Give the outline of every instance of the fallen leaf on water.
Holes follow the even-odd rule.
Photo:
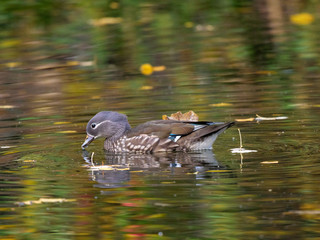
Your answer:
[[[295,14],[290,16],[290,19],[291,23],[298,25],[307,25],[311,24],[314,20],[314,16],[309,13],[298,13],[300,14]]]
[[[279,162],[277,161],[264,161],[259,163],[263,164],[276,164]]]
[[[285,212],[282,214],[287,215],[291,214],[304,215],[318,215],[320,214],[320,210],[293,210],[291,211]]]
[[[152,90],[153,88],[153,86],[149,86],[148,85],[140,87],[140,90]]]
[[[198,115],[195,112],[191,111],[187,112],[183,114],[179,111],[177,112],[170,115],[171,116],[163,115],[162,118],[164,120],[170,120],[187,121],[198,121],[199,119]]]
[[[187,175],[195,175],[199,173],[197,172],[193,172],[191,173],[187,173]]]
[[[257,150],[250,150],[243,148],[234,148],[229,150],[231,150],[231,153],[246,153],[257,152]]]
[[[1,146],[0,148],[3,149],[8,149],[16,146]]]
[[[209,104],[209,106],[214,107],[222,107],[231,106],[233,105],[229,103],[225,103],[221,102],[223,103]]]
[[[77,131],[73,130],[68,130],[64,131],[59,131],[58,133],[68,134],[73,133],[77,133]]]
[[[14,68],[19,66],[20,65],[22,64],[19,62],[7,62],[9,63],[5,63],[5,67],[6,66],[10,68]]]
[[[153,67],[153,71],[160,72],[160,71],[164,71],[166,68],[166,67],[162,65],[163,66],[155,66]]]
[[[24,163],[35,163],[37,161],[35,160],[23,160]]]
[[[98,171],[126,171],[131,170],[127,167],[125,167],[121,165],[100,165],[98,166],[90,166],[89,170]]]
[[[253,121],[256,119],[254,118],[248,118],[244,119],[235,119],[235,121],[240,122],[248,122]]]
[[[153,214],[146,217],[145,219],[154,219],[161,218],[167,215],[164,213],[159,213],[157,214]]]
[[[123,19],[119,17],[103,17],[105,18],[96,19],[92,19],[88,22],[93,26],[97,26],[95,27],[99,26],[108,25],[117,24],[121,23]]]
[[[57,198],[41,198],[38,200],[31,200],[20,202],[15,202],[16,205],[30,205],[34,204],[51,203],[56,203],[69,202],[73,202],[77,200],[73,199]]]
[[[16,108],[16,106],[12,105],[0,105],[0,109],[9,109]]]
[[[255,115],[258,116],[254,119],[257,121],[266,120],[284,120],[288,118],[289,117],[284,116],[274,117],[264,117],[260,116],[257,114]]]
[[[83,62],[79,62],[79,65],[83,67],[87,67],[95,65],[95,61],[81,61]]]
[[[145,63],[147,64],[142,64],[140,67],[140,72],[145,75],[151,75],[153,72],[153,66],[151,64]]]
[[[66,122],[60,121],[62,122],[55,122],[52,124],[56,125],[69,124],[72,122]]]

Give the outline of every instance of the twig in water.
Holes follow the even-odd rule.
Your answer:
[[[93,153],[92,151],[91,158],[91,162],[92,166],[95,166],[93,162],[94,151]]]
[[[239,135],[240,139],[240,149],[244,148],[243,147],[242,142],[242,138],[240,129],[238,128]]]

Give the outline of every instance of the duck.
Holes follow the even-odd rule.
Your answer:
[[[196,121],[162,120],[154,120],[143,123],[133,128],[129,124],[127,116],[124,114],[112,111],[101,111],[91,118],[87,124],[86,129],[87,136],[81,147],[84,150],[94,140],[98,138],[105,138],[104,145],[104,149],[109,152],[119,153],[124,152],[147,153],[164,152],[181,151],[185,152],[212,149],[212,145],[220,134],[236,123],[234,122],[228,122],[224,123],[218,122]]]

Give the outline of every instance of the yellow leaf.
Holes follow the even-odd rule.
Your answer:
[[[153,67],[152,65],[147,63],[148,64],[143,64],[140,66],[140,70],[142,74],[147,75],[151,75],[153,72]]]
[[[106,25],[117,24],[122,22],[122,18],[118,17],[105,17],[103,18],[97,19],[93,19],[89,21],[89,25],[90,24],[94,26],[101,26]]]
[[[248,118],[244,119],[235,119],[235,121],[240,122],[248,122],[253,121],[256,119],[254,118]]]
[[[66,124],[70,124],[72,122],[65,122],[61,121],[63,122],[55,122],[52,124],[57,125]]]
[[[170,120],[187,121],[198,121],[199,119],[198,115],[194,112],[192,110],[183,114],[179,111],[170,115],[171,116],[163,115],[162,118],[164,120]]]
[[[153,71],[157,72],[162,71],[163,71],[167,68],[166,67],[162,65],[163,66],[155,66],[153,67]]]
[[[36,162],[36,160],[23,160],[24,163],[32,163]]]
[[[265,161],[261,162],[261,164],[276,164],[279,162],[277,161]]]
[[[209,106],[214,107],[222,107],[231,106],[233,105],[229,103],[225,103],[221,102],[223,103],[211,104],[209,104]]]
[[[6,66],[10,68],[14,68],[22,64],[19,62],[9,62],[5,64]]]
[[[147,216],[146,219],[154,219],[161,218],[167,215],[163,213],[157,213],[159,214],[155,214]]]
[[[15,202],[15,204],[20,205],[29,205],[33,204],[50,203],[54,203],[71,202],[75,201],[77,200],[73,199],[57,198],[41,198],[38,200],[29,200],[22,202]]]
[[[145,85],[147,86],[143,86],[139,89],[142,90],[152,90],[153,88],[153,86],[149,86]]]
[[[17,106],[11,105],[0,105],[0,109],[11,109],[16,107]]]
[[[300,14],[295,14],[290,16],[290,19],[291,23],[298,25],[307,25],[311,24],[314,20],[314,16],[309,13],[298,13]]]
[[[58,133],[68,134],[71,133],[77,133],[77,131],[73,130],[68,130],[64,131],[59,131]]]

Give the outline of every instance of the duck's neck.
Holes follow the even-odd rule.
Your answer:
[[[117,132],[111,137],[105,140],[111,142],[115,142],[125,135],[131,128],[130,124],[127,121],[125,124],[120,127],[119,128]]]

